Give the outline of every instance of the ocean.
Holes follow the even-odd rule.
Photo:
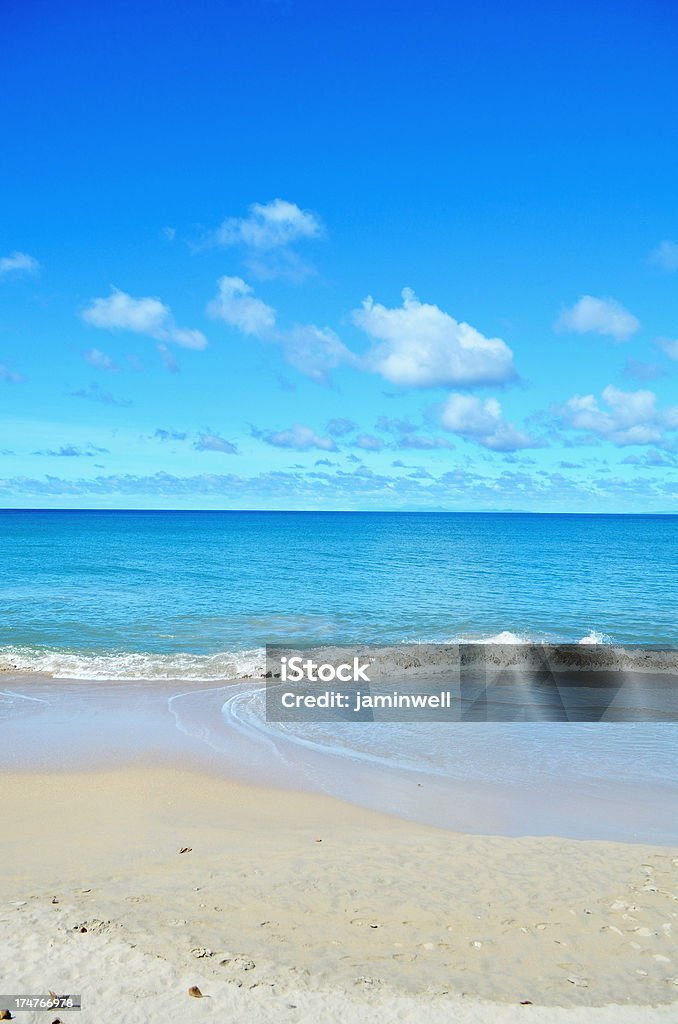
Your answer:
[[[558,515],[479,513],[172,512],[114,511],[1,511],[0,516],[0,657],[23,667],[73,676],[201,678],[223,678],[254,669],[265,643],[379,643],[450,642],[496,638],[577,642],[586,638],[624,644],[674,644],[678,638],[678,517],[667,515]]]
[[[678,517],[667,515],[543,515],[539,514],[63,511],[1,511],[0,520],[0,668],[14,682],[0,691],[0,720],[7,725],[29,710],[34,718],[63,693],[76,700],[70,681],[123,685],[130,708],[146,686],[169,681],[167,706],[179,731],[208,747],[214,757],[233,758],[233,731],[249,739],[243,750],[275,749],[277,758],[302,773],[305,785],[417,817],[417,809],[400,788],[394,809],[392,792],[364,798],[364,772],[396,773],[459,785],[510,787],[526,805],[507,831],[524,832],[540,797],[542,824],[532,830],[675,842],[678,816],[661,809],[678,804],[678,725],[590,723],[266,723],[261,676],[265,643],[317,645],[543,641],[573,643],[675,646],[678,641]],[[555,812],[557,792],[601,792],[612,783],[640,807],[658,809],[641,823],[625,808],[600,831],[590,813],[579,830],[577,809]],[[18,687],[16,680],[38,674],[53,681],[39,691]]]

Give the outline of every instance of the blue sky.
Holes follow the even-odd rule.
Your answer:
[[[678,14],[669,2],[376,4],[199,0],[189,5],[12,1],[3,6],[2,67],[4,106],[0,249],[0,505],[39,507],[525,509],[539,511],[669,511],[678,509],[678,147],[674,45]]]

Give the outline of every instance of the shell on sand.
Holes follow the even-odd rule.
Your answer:
[[[179,849],[179,854],[184,854],[190,852],[192,852],[192,848],[188,847],[183,847]]]
[[[191,986],[188,990],[188,995],[197,998],[201,998],[204,996],[198,986]]]

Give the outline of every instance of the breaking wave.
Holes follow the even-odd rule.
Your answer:
[[[203,654],[184,652],[85,652],[73,649],[43,648],[18,645],[0,648],[0,673],[41,675],[55,678],[89,680],[166,680],[209,681],[260,678],[266,673],[266,653],[263,647]],[[458,649],[470,644],[481,645],[485,653],[465,654],[466,661],[474,657],[496,665],[531,666],[545,648],[545,641],[536,642],[525,635],[504,631],[494,635],[482,637],[459,637],[444,643],[411,643],[396,645],[352,645],[350,651],[370,659],[375,678],[391,675],[445,672],[458,657]],[[678,666],[678,650],[614,644],[608,635],[592,630],[576,642],[548,644],[549,662],[571,669],[675,671]],[[346,657],[347,646],[313,646],[313,657],[321,655],[325,661],[338,663]]]
[[[243,679],[264,675],[265,653],[262,648],[238,651],[226,651],[208,655],[185,653],[160,654],[156,653],[107,652],[99,653],[69,650],[23,647],[16,646],[0,649],[0,672],[49,676],[54,678],[92,680],[174,680],[203,681]]]

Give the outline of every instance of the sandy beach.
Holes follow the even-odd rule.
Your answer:
[[[3,993],[82,993],[83,1022],[245,1019],[255,1021],[333,1020],[618,1022],[675,1020],[678,991],[678,849],[627,844],[468,836],[422,826],[344,804],[329,797],[254,787],[178,767],[134,766],[105,771],[4,773],[1,778],[3,821],[1,886]],[[52,1020],[64,1014],[21,1013],[20,1020]],[[190,998],[187,990],[195,984],[205,998]]]
[[[0,1024],[578,1024],[678,1024],[678,83],[678,2],[482,1],[145,0],[0,0],[3,151],[0,238]]]

